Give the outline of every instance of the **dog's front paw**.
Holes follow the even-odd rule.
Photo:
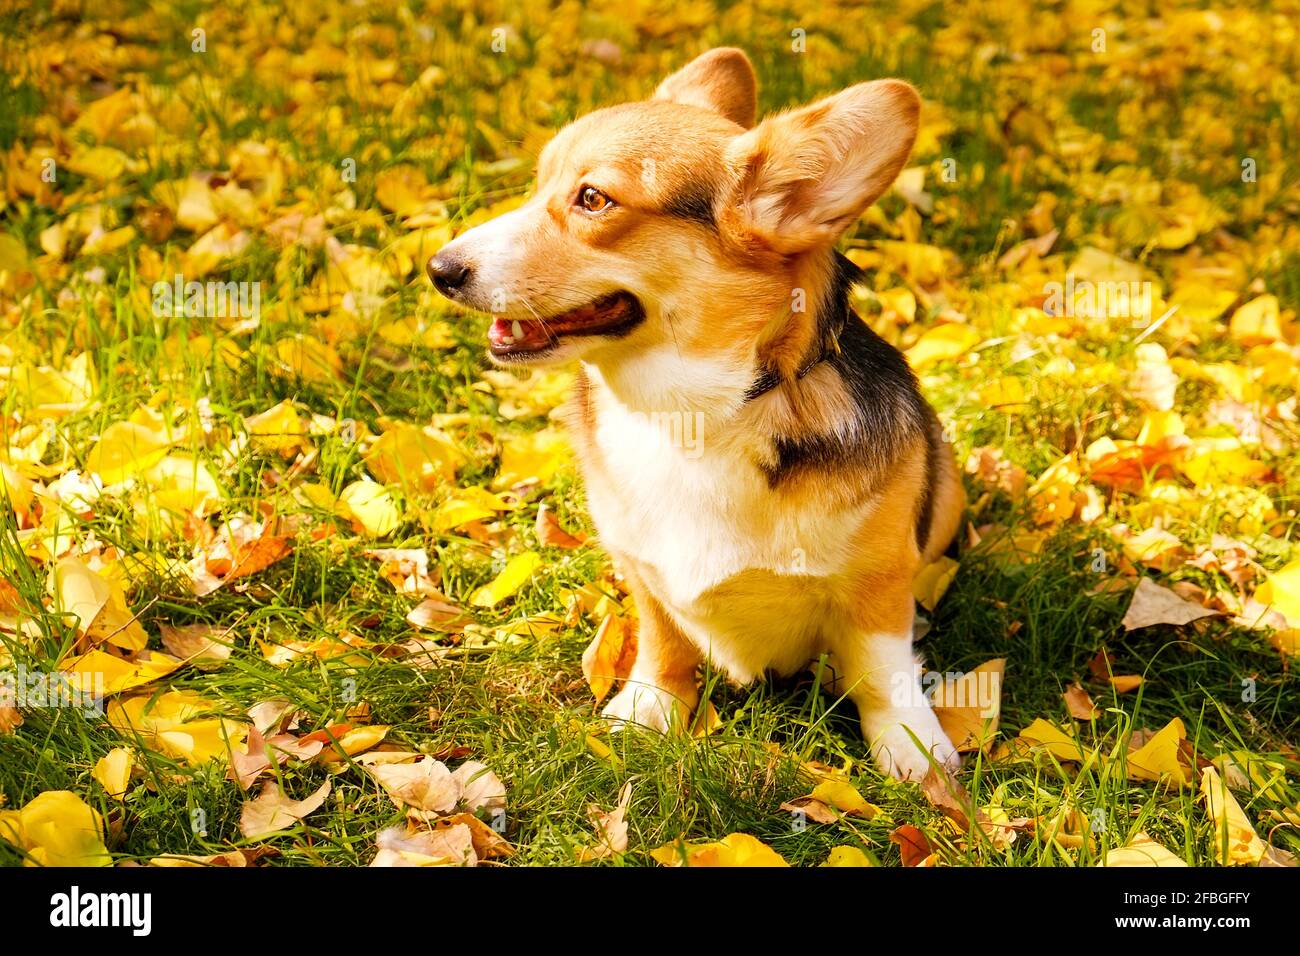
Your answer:
[[[926,711],[923,717],[910,719],[906,717],[883,724],[876,723],[875,733],[868,735],[873,757],[881,770],[900,780],[920,781],[932,767],[931,760],[952,773],[960,768],[960,756],[932,713]],[[917,746],[918,739],[924,749]]]
[[[601,714],[612,722],[614,730],[620,730],[629,725],[638,725],[664,734],[675,725],[685,728],[694,702],[675,695],[668,690],[647,684],[640,684],[629,681],[621,691],[613,697],[603,710]]]

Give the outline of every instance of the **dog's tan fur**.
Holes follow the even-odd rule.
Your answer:
[[[831,666],[830,687],[857,702],[866,736],[882,766],[903,777],[922,774],[932,756],[952,766],[957,757],[926,703],[915,699],[917,665],[911,653],[912,578],[952,540],[965,502],[959,476],[934,418],[896,354],[864,340],[862,329],[828,321],[843,290],[834,244],[902,170],[915,135],[920,100],[910,86],[892,79],[866,83],[754,125],[756,102],[753,68],[740,50],[711,50],[663,82],[653,99],[590,113],[558,134],[540,155],[537,192],[522,208],[460,237],[441,253],[473,264],[473,279],[455,293],[460,302],[512,321],[546,321],[613,292],[630,292],[644,308],[645,320],[627,334],[560,337],[546,361],[582,360],[569,422],[600,537],[629,582],[640,613],[637,659],[627,684],[606,709],[610,717],[664,728],[697,704],[696,669],[704,655],[743,682],[770,670],[790,673],[825,653]],[[701,458],[654,447],[644,421],[654,415],[698,415],[707,444]],[[880,383],[858,373],[839,350],[846,343],[867,350],[883,371]],[[587,185],[614,199],[613,207],[592,216],[574,206]],[[881,408],[863,409],[862,390],[871,387]],[[805,293],[806,309],[793,308],[794,290]]]

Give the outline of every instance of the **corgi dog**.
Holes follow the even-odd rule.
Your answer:
[[[756,79],[742,51],[720,47],[704,54],[662,82],[651,99],[594,111],[561,130],[540,154],[535,192],[522,206],[458,236],[429,261],[427,270],[438,291],[459,305],[492,314],[487,354],[499,366],[515,368],[577,361],[579,374],[567,417],[598,538],[628,582],[639,616],[635,664],[603,713],[617,722],[667,730],[698,704],[697,668],[706,657],[733,680],[747,684],[768,670],[788,675],[822,659],[830,692],[852,699],[876,764],[900,779],[920,777],[935,763],[954,770],[959,759],[920,687],[920,664],[913,654],[913,576],[948,547],[966,502],[952,452],[905,359],[852,312],[848,296],[858,270],[834,248],[838,239],[890,185],[907,161],[918,128],[919,94],[894,78],[863,83],[756,123]]]

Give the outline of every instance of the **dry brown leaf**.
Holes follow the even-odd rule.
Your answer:
[[[446,600],[438,589],[436,581],[429,571],[429,556],[424,548],[414,549],[387,548],[383,549],[367,549],[364,556],[380,561],[380,575],[400,593]]]
[[[300,739],[289,734],[277,734],[267,739],[256,727],[250,727],[244,754],[235,749],[230,756],[229,778],[238,782],[243,789],[247,789],[266,771],[274,764],[281,765],[291,758],[310,760],[320,753],[327,742],[318,735],[313,735],[316,739],[304,738]]]
[[[598,839],[597,845],[593,847],[579,847],[576,852],[579,863],[606,858],[626,851],[628,844],[628,826],[626,820],[626,812],[630,803],[631,793],[631,782],[622,787],[617,805],[610,811],[604,811],[596,805],[589,805],[587,813]]]
[[[241,518],[232,520],[221,528],[211,541],[199,545],[189,566],[192,588],[196,595],[204,596],[218,589],[228,582],[256,573],[286,556],[292,549],[292,538],[271,533],[271,524]]]
[[[177,626],[163,623],[158,626],[163,645],[171,654],[205,671],[218,669],[228,660],[233,649],[230,629],[210,624],[196,624]]]
[[[328,780],[310,796],[298,802],[285,797],[274,781],[267,781],[260,796],[244,804],[240,820],[240,830],[246,838],[254,839],[278,832],[292,826],[320,807],[331,790],[332,784]]]
[[[461,794],[460,783],[443,763],[428,757],[422,756],[413,762],[384,764],[368,767],[370,772],[398,806],[406,805],[422,811],[438,813],[449,813],[454,810]]]
[[[1219,612],[1200,606],[1186,600],[1173,591],[1156,584],[1148,578],[1142,577],[1139,581],[1131,602],[1123,620],[1124,628],[1129,631],[1158,624],[1184,625],[1204,617],[1217,616]]]
[[[586,542],[586,535],[581,533],[577,535],[570,534],[562,528],[554,514],[544,502],[539,506],[537,518],[535,525],[535,532],[540,543],[544,546],[565,549],[572,549],[580,547]]]
[[[1067,709],[1072,717],[1079,720],[1091,721],[1099,715],[1099,711],[1084,688],[1076,681],[1067,688],[1063,696]]]
[[[504,808],[506,804],[506,793],[504,785],[497,775],[479,761],[467,760],[452,773],[452,777],[459,787],[458,805],[469,812],[473,812],[481,808]]]
[[[976,807],[962,785],[946,769],[932,766],[921,780],[921,789],[928,802],[956,824],[961,831],[970,830],[972,812],[981,825],[992,825],[988,817],[983,811]]]
[[[292,702],[284,698],[276,698],[260,702],[248,708],[247,715],[255,728],[263,734],[296,729],[298,725],[296,708]]]
[[[477,856],[474,849],[472,832],[468,826],[459,824],[444,829],[408,831],[398,827],[383,830],[377,837],[378,853],[371,867],[460,866],[477,866]]]
[[[1209,546],[1199,551],[1186,563],[1208,573],[1219,573],[1226,577],[1235,587],[1244,592],[1248,586],[1254,582],[1261,570],[1259,565],[1255,562],[1256,550],[1248,544],[1222,534],[1214,533]]]
[[[1293,868],[1300,865],[1295,854],[1266,843],[1264,856],[1259,863],[1259,867],[1282,867]]]
[[[234,867],[241,868],[253,866],[262,858],[279,856],[279,851],[271,846],[260,846],[251,848],[233,850],[222,853],[207,855],[164,855],[152,858],[147,865],[153,867],[191,868],[198,867]]]
[[[1038,236],[1023,240],[1005,252],[997,261],[998,268],[1006,270],[1013,269],[1031,255],[1038,258],[1042,258],[1048,254],[1059,235],[1059,229],[1052,229]]]
[[[423,670],[433,670],[445,666],[447,659],[452,656],[455,649],[439,643],[435,639],[413,638],[398,645],[391,646],[385,650],[385,656],[396,657],[412,667]]]
[[[472,618],[463,608],[442,598],[429,597],[407,613],[406,620],[416,628],[444,633],[456,633],[462,630],[465,625],[472,622]]]
[[[1025,469],[1005,460],[1003,450],[993,447],[980,447],[972,449],[965,462],[965,472],[974,476],[985,489],[1002,491],[1015,500],[1021,499],[1026,489],[1028,476]]]
[[[515,850],[494,828],[470,812],[462,812],[433,821],[433,829],[439,830],[462,825],[470,830],[473,848],[479,859],[491,859],[501,857],[508,857],[514,854]],[[409,811],[408,820],[423,821],[421,815],[416,811]]]

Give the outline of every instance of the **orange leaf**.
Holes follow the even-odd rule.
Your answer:
[[[636,655],[636,632],[627,619],[615,614],[607,614],[592,641],[584,652],[582,660],[583,672],[598,704],[609,693],[615,682],[625,679],[630,671]]]
[[[1075,682],[1068,687],[1063,696],[1068,710],[1072,717],[1081,720],[1094,720],[1098,714],[1098,710],[1088,694],[1079,683]]]
[[[905,824],[892,831],[889,835],[890,842],[897,844],[900,848],[903,865],[908,867],[917,866],[932,854],[932,849],[924,833],[914,826],[909,824]]]
[[[539,508],[535,528],[538,539],[543,546],[570,549],[581,547],[586,542],[586,536],[581,533],[573,535],[564,530],[552,511],[543,503]]]

